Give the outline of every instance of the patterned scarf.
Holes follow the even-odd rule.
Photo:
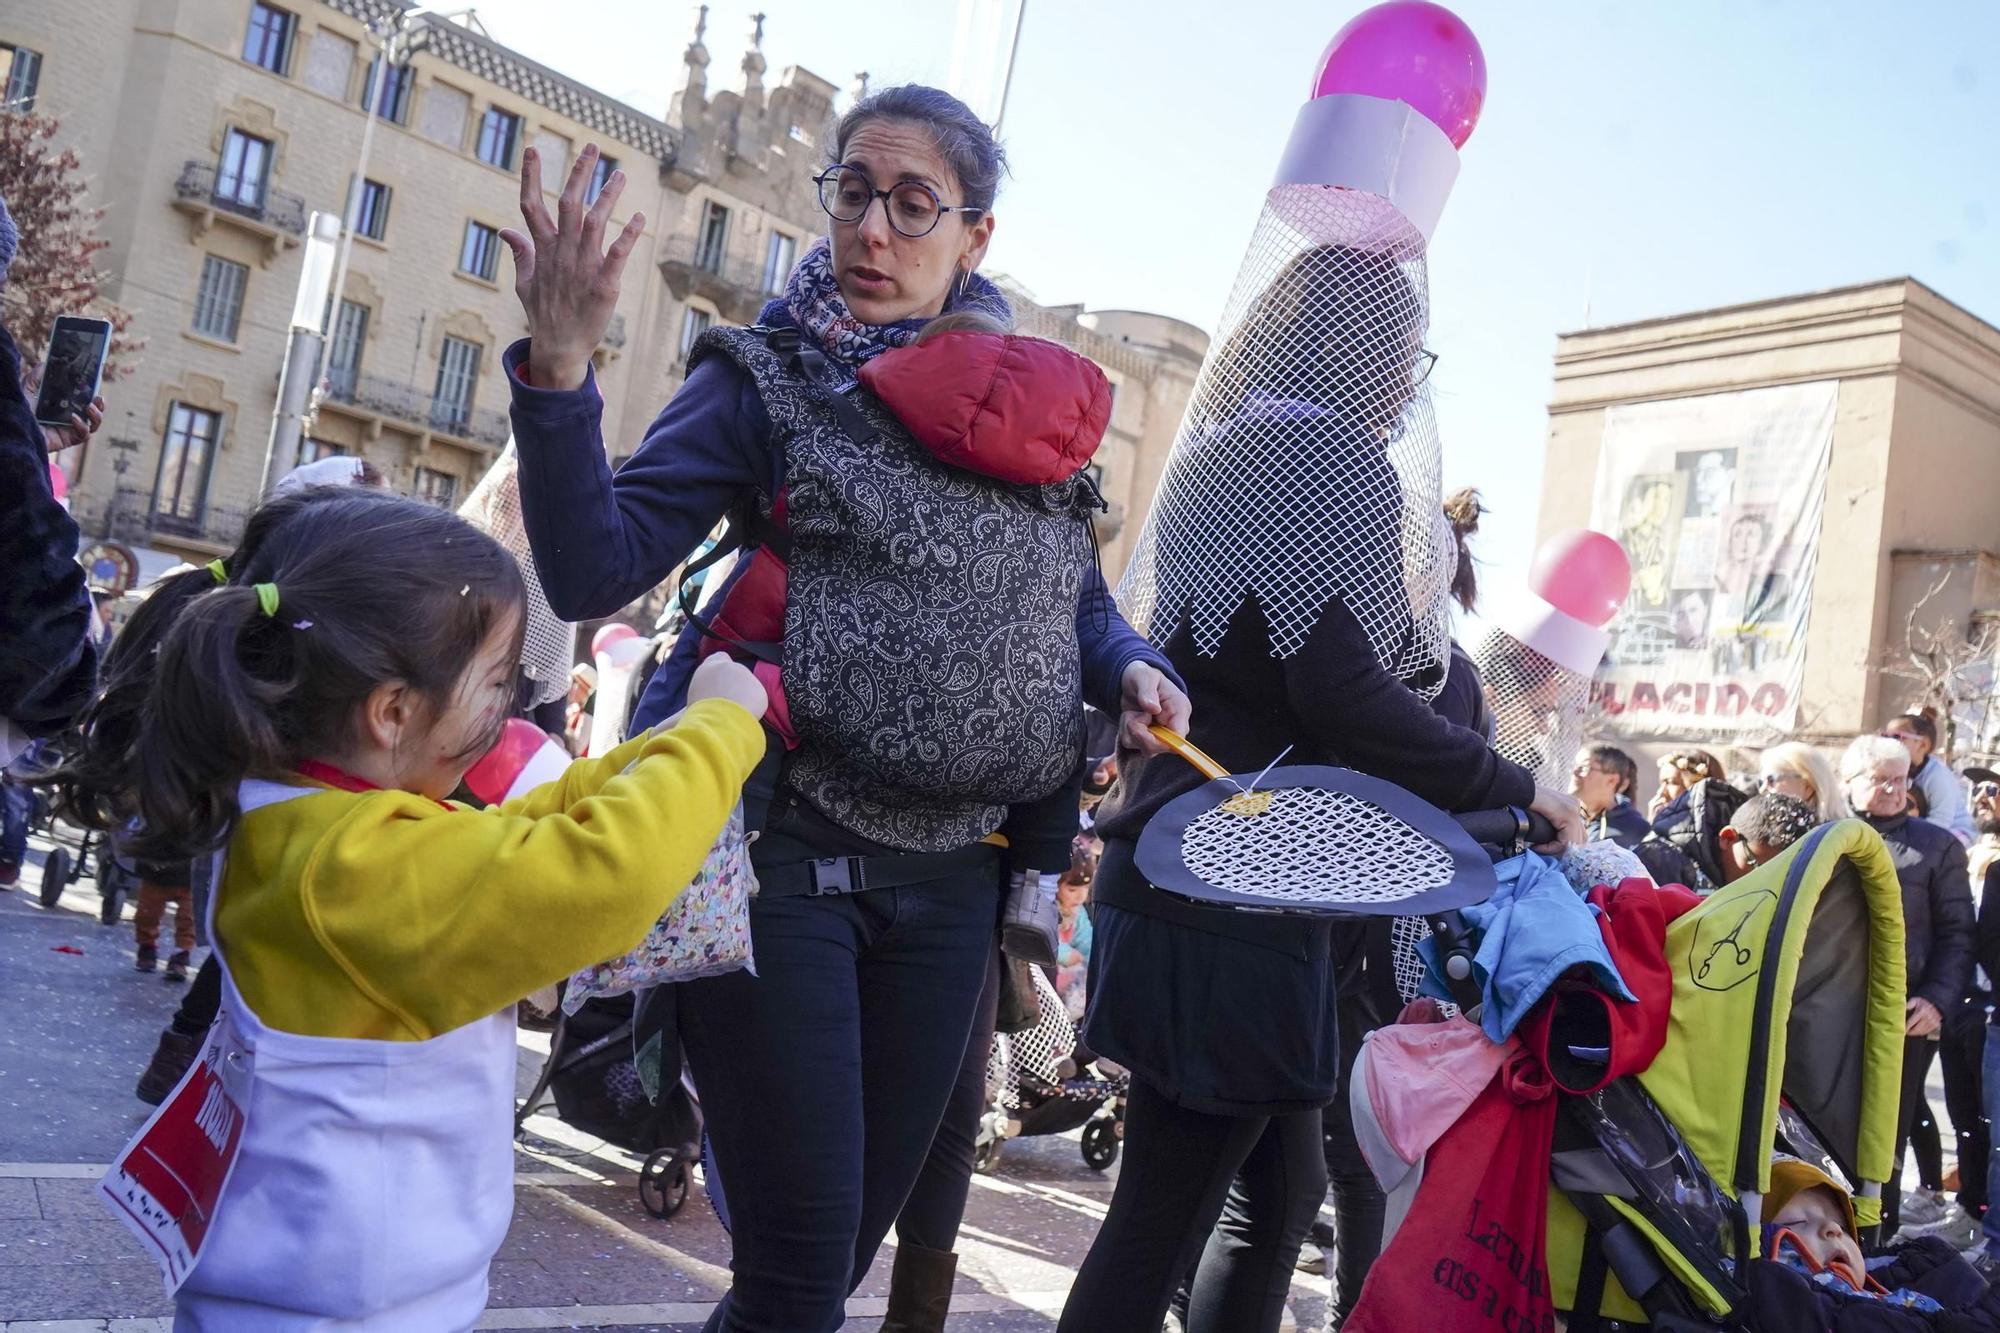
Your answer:
[[[795,324],[816,342],[825,355],[851,376],[861,365],[882,353],[912,343],[928,321],[927,317],[908,319],[882,325],[866,324],[852,313],[840,292],[832,265],[829,239],[821,237],[806,253],[789,276],[782,302],[774,301],[765,309],[764,322],[769,324],[781,309],[786,318],[780,322]],[[957,282],[945,308],[946,312],[975,310],[1012,324],[1011,310],[1003,293],[989,280],[975,271],[960,292]]]

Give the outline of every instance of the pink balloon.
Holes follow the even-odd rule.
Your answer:
[[[53,461],[48,463],[53,498],[59,502],[66,501],[68,494],[68,479],[61,467]]]
[[[1528,576],[1529,587],[1553,607],[1597,628],[1608,623],[1625,601],[1630,588],[1631,566],[1625,551],[1613,537],[1588,529],[1575,529],[1554,534],[1537,551]]]
[[[592,659],[601,655],[611,646],[622,641],[638,637],[637,631],[630,626],[621,622],[615,622],[602,626],[593,636],[591,647]]]
[[[1363,11],[1337,33],[1323,54],[1315,79],[1313,97],[1337,93],[1358,94],[1406,103],[1439,127],[1460,148],[1472,134],[1482,109],[1486,87],[1485,61],[1480,45],[1468,26],[1448,9],[1427,0],[1392,0]]]
[[[520,718],[511,718],[504,724],[500,737],[491,750],[467,771],[463,780],[466,787],[482,802],[490,805],[504,800],[516,779],[543,748],[551,742],[549,736],[532,723]]]

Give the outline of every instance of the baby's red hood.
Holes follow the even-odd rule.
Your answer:
[[[1050,484],[1071,477],[1090,460],[1100,443],[1111,413],[1111,387],[1097,365],[1058,344],[1037,338],[962,330],[943,333],[920,344],[882,354],[861,367],[859,378],[925,446],[948,464],[1018,484]]]

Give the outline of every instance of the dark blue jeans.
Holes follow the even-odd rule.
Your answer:
[[[18,867],[24,864],[27,855],[29,818],[32,810],[33,796],[29,788],[8,783],[0,783],[0,863]]]
[[[731,1217],[734,1285],[708,1322],[709,1333],[821,1333],[841,1327],[846,1299],[864,1276],[922,1167],[961,1066],[993,945],[999,905],[999,876],[992,868],[921,884],[832,897],[753,899],[751,917],[756,976],[741,972],[686,984],[679,1001],[682,1036]]]

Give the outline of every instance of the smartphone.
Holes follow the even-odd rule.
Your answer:
[[[57,318],[50,342],[36,405],[36,421],[46,425],[70,425],[72,417],[83,416],[87,407],[97,396],[112,330],[107,320],[65,314]]]

